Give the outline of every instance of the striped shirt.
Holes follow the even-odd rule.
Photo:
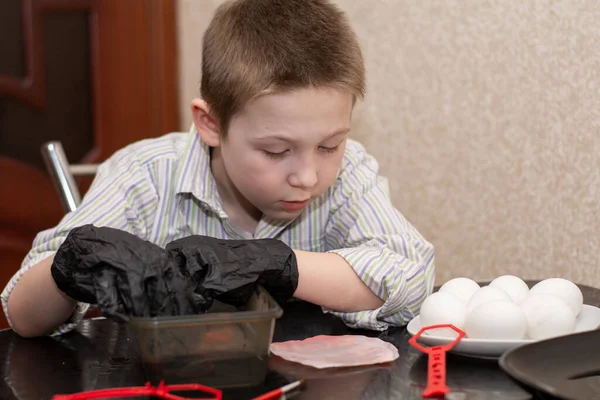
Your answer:
[[[224,239],[278,238],[295,250],[337,253],[345,259],[368,287],[385,302],[377,310],[343,313],[323,309],[341,317],[349,327],[383,330],[391,326],[401,326],[417,315],[423,301],[434,289],[434,249],[390,202],[387,179],[378,175],[378,164],[358,142],[349,139],[336,180],[322,196],[312,201],[295,220],[284,222],[262,218],[253,235],[238,229],[231,223],[222,206],[211,170],[209,151],[193,127],[189,133],[172,133],[156,138],[143,140],[127,146],[117,152],[101,165],[91,186],[76,210],[65,215],[56,227],[42,231],[35,238],[31,249],[18,272],[11,279],[1,294],[3,308],[8,321],[7,303],[9,295],[24,272],[39,261],[55,253],[72,228],[89,223],[99,226],[108,226],[126,231],[163,247],[171,241],[191,235],[203,235]],[[79,303],[72,317],[56,330],[53,335],[72,330],[90,305]]]

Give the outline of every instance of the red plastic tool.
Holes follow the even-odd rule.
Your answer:
[[[116,397],[129,397],[152,396],[168,400],[222,400],[222,391],[220,390],[198,384],[165,385],[163,381],[155,388],[149,383],[142,387],[128,387],[96,390],[71,394],[59,394],[52,397],[52,400],[77,400],[98,399]],[[196,391],[200,394],[208,394],[213,397],[183,397],[170,393],[179,391]]]
[[[443,396],[451,391],[446,384],[446,352],[454,347],[465,336],[465,332],[451,324],[440,324],[422,328],[416,335],[409,339],[409,343],[414,347],[428,355],[428,377],[427,386],[423,393],[423,397],[428,398]],[[441,328],[450,328],[456,331],[458,335],[453,341],[445,345],[429,347],[424,347],[417,342],[420,336],[426,331]]]
[[[302,388],[306,383],[306,379],[302,379],[284,386],[257,397],[252,400],[268,400],[281,399],[281,398],[285,399],[286,395],[294,391]]]

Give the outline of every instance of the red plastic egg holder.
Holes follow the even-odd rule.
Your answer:
[[[58,395],[53,396],[52,400],[79,400],[96,399],[115,398],[130,397],[151,396],[167,400],[222,400],[222,391],[217,389],[198,384],[165,385],[163,381],[155,388],[149,382],[144,386],[94,390],[92,391]],[[196,391],[202,394],[208,394],[212,397],[205,397],[201,398],[197,397],[189,398],[176,395],[170,392],[177,392],[179,391]]]
[[[428,376],[427,385],[422,395],[426,398],[430,398],[442,396],[450,392],[450,390],[446,384],[446,352],[453,348],[465,336],[465,332],[451,324],[440,324],[424,327],[419,330],[416,335],[409,339],[410,344],[422,352],[428,354]],[[422,334],[429,330],[439,329],[440,328],[450,328],[457,332],[458,336],[451,342],[447,344],[439,346],[425,347],[418,343],[417,341]]]

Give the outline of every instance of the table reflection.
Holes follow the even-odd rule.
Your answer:
[[[132,347],[133,342],[128,337],[123,326],[105,321],[98,323],[91,321],[84,321],[78,330],[59,337],[46,337],[31,339],[22,338],[11,332],[3,331],[5,338],[10,332],[10,338],[1,342],[8,343],[6,351],[1,355],[5,357],[3,372],[4,384],[0,389],[0,398],[35,399],[49,398],[49,395],[123,386],[137,386],[145,383],[141,366]]]

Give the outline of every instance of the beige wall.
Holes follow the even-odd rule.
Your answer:
[[[600,2],[577,0],[373,0],[339,0],[340,6],[347,12],[361,40],[367,63],[369,91],[366,100],[357,107],[354,117],[353,137],[360,139],[380,161],[382,172],[390,178],[394,203],[437,248],[437,284],[457,275],[485,280],[508,272],[526,278],[560,276],[582,283],[600,286],[597,249],[600,238]],[[202,34],[219,0],[180,0],[182,130],[190,127],[189,101],[198,91]]]

